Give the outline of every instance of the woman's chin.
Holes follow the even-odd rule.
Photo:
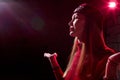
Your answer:
[[[71,32],[68,34],[73,37],[75,37],[75,34]]]

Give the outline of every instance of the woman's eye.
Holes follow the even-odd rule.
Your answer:
[[[75,19],[79,19],[78,15],[77,17],[76,15]]]

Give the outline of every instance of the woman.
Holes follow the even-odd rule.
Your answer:
[[[67,67],[64,73],[62,71],[58,63],[57,62],[56,58],[57,54],[56,53],[54,54],[45,53],[44,56],[48,58],[51,62],[51,64],[53,68],[55,75],[57,79],[58,80],[103,80],[104,71],[106,62],[108,57],[109,56],[115,52],[107,46],[104,41],[103,32],[102,21],[103,23],[103,17],[101,13],[95,8],[85,3],[86,4],[82,4],[74,10],[72,17],[72,19],[69,23],[70,29],[70,36],[75,37],[75,38],[72,51],[71,52],[70,59],[68,63]]]
[[[115,54],[114,54],[109,57],[106,65],[105,75],[104,79],[105,78],[104,80],[120,80],[120,52]]]

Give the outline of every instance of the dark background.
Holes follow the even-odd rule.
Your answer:
[[[3,80],[8,80],[12,79],[13,80],[55,80],[55,78],[51,68],[51,66],[47,58],[44,58],[43,54],[46,52],[52,53],[57,52],[58,54],[58,61],[60,65],[64,72],[67,62],[68,58],[71,48],[73,42],[73,38],[69,36],[69,29],[68,22],[71,20],[72,12],[80,3],[85,2],[85,0],[84,1],[76,0],[16,0],[8,1],[6,0],[5,3],[0,2],[0,79]],[[86,0],[86,3],[87,2],[91,2],[90,0]],[[99,2],[98,0],[96,1]]]
[[[72,12],[74,8],[78,6],[79,5],[77,5],[79,1],[69,0],[27,0],[9,1],[5,0],[4,3],[2,0],[0,3],[0,54],[0,79],[3,80],[8,80],[12,79],[13,80],[55,80],[55,78],[51,68],[51,66],[47,58],[44,58],[43,54],[46,52],[52,53],[57,52],[58,54],[58,60],[60,64],[62,69],[64,70],[66,65],[68,56],[70,52],[71,47],[73,38],[69,36],[69,28],[68,23],[71,18]]]

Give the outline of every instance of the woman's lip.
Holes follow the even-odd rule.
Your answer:
[[[73,31],[75,29],[72,27],[70,27],[70,31]]]

